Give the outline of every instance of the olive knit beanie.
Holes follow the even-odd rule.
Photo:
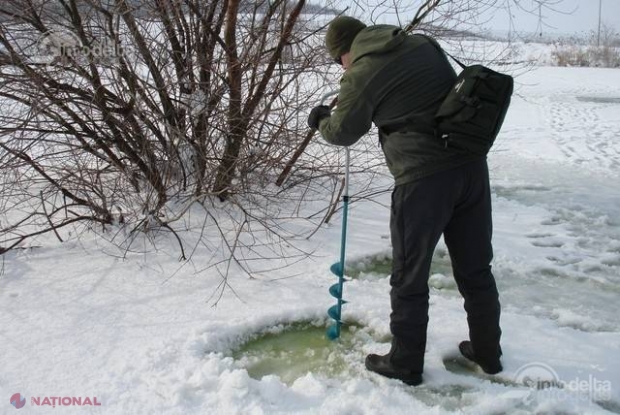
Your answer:
[[[338,16],[329,24],[326,35],[326,45],[328,52],[332,58],[338,61],[341,56],[350,51],[351,46],[355,37],[362,29],[366,28],[366,25],[360,21],[354,18],[346,16]]]

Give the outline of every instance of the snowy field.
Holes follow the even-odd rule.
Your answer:
[[[294,380],[271,374],[255,380],[233,353],[255,334],[296,322],[326,323],[326,310],[333,302],[326,289],[335,281],[328,268],[338,257],[340,225],[338,217],[300,245],[315,255],[294,265],[250,278],[233,272],[221,299],[213,306],[222,280],[217,272],[202,269],[209,258],[197,258],[181,269],[174,248],[130,254],[124,259],[100,238],[82,236],[78,241],[60,245],[51,237],[37,240],[38,248],[11,252],[0,259],[0,414],[262,414],[563,413],[620,413],[620,74],[620,70],[542,67],[519,76],[517,94],[502,133],[489,157],[493,190],[495,260],[493,264],[503,306],[502,323],[505,372],[494,378],[448,370],[444,361],[457,352],[458,341],[468,338],[462,302],[451,280],[444,246],[437,247],[438,265],[432,278],[430,321],[424,385],[414,388],[367,372],[362,364],[366,353],[388,351],[389,284],[387,274],[365,273],[363,265],[389,254],[389,194],[384,194],[379,203],[355,202],[350,213],[348,265],[362,272],[345,286],[344,318],[358,326],[352,348],[334,347],[328,358],[346,362],[337,374],[304,373]],[[65,406],[57,397],[95,398],[99,405]],[[531,388],[525,378],[541,372],[550,376],[547,387]],[[25,397],[25,407],[16,411],[8,400],[18,393]]]

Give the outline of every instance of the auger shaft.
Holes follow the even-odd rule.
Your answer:
[[[335,320],[335,324],[330,327],[327,332],[327,336],[332,340],[337,339],[340,335],[342,323],[342,306],[345,302],[342,297],[343,293],[344,278],[345,272],[345,261],[348,220],[348,208],[350,199],[349,194],[350,156],[350,151],[348,147],[345,150],[345,186],[343,196],[343,213],[342,226],[341,241],[340,262],[332,265],[331,270],[334,274],[338,276],[338,282],[331,287],[329,291],[337,300],[337,304],[328,310],[328,315]]]
[[[327,337],[332,340],[339,338],[342,324],[342,307],[346,302],[343,298],[343,290],[345,271],[345,261],[348,217],[348,208],[350,199],[349,194],[350,162],[350,151],[347,146],[345,149],[345,179],[343,197],[343,212],[341,241],[340,262],[333,264],[330,268],[331,272],[338,277],[338,282],[329,287],[329,291],[331,295],[337,299],[337,303],[328,309],[328,316],[336,321],[327,329]],[[332,96],[337,95],[339,91],[338,90],[327,93],[322,97],[321,106]]]

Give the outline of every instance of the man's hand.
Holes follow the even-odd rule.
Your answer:
[[[325,105],[321,105],[313,108],[310,113],[308,119],[308,125],[310,128],[317,129],[319,128],[319,124],[322,119],[330,116],[331,112],[330,108]]]

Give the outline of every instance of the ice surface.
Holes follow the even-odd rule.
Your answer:
[[[222,285],[221,275],[207,266],[212,258],[198,257],[181,267],[172,248],[122,255],[99,238],[82,235],[80,240],[59,245],[52,236],[37,239],[35,248],[12,252],[1,257],[0,298],[0,391],[8,411],[9,397],[16,393],[31,396],[96,396],[102,405],[89,413],[122,414],[245,414],[578,413],[620,413],[620,188],[620,108],[613,98],[620,96],[620,70],[569,68],[541,68],[519,76],[517,94],[500,137],[489,158],[493,191],[495,257],[493,267],[501,294],[505,379],[515,378],[523,368],[534,363],[551,367],[562,382],[586,382],[584,387],[538,390],[508,385],[445,369],[444,358],[455,353],[458,342],[468,337],[461,296],[448,284],[452,273],[443,243],[436,254],[440,267],[433,271],[427,354],[423,386],[415,388],[366,372],[362,363],[366,353],[385,353],[389,348],[389,283],[385,265],[389,254],[389,193],[382,194],[377,202],[359,201],[351,206],[348,257],[352,265],[367,258],[383,258],[384,266],[378,277],[354,278],[346,283],[344,316],[365,328],[359,334],[372,333],[353,343],[334,375],[309,370],[289,378],[263,367],[260,380],[254,378],[231,356],[238,347],[266,330],[284,334],[283,328],[300,321],[326,322],[326,311],[333,301],[326,290],[335,281],[328,268],[338,256],[340,230],[337,218],[300,246],[315,255],[291,266],[250,277],[233,271],[227,281],[235,291],[226,290],[216,306],[211,298]],[[78,413],[76,408],[66,408],[61,413]],[[52,413],[51,408],[39,408],[41,413]]]

